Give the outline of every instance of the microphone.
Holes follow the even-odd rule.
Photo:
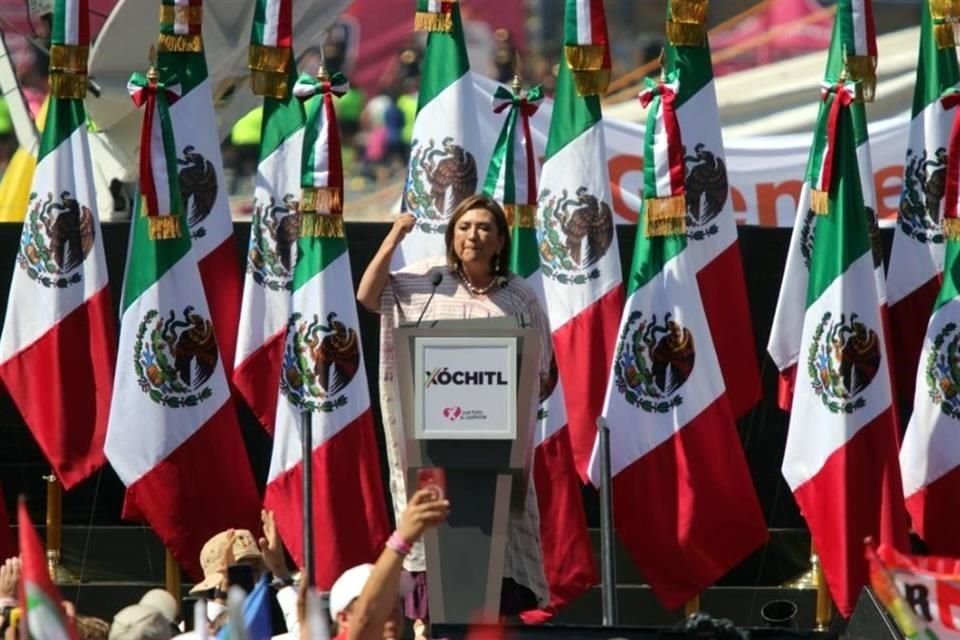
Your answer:
[[[437,290],[443,279],[443,274],[438,271],[433,276],[431,281],[432,289],[430,294],[425,304],[417,321],[416,326],[418,328]]]

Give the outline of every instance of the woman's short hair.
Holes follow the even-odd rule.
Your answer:
[[[505,239],[504,249],[497,253],[491,260],[491,269],[494,273],[504,276],[508,275],[510,257],[509,253],[510,231],[508,220],[504,210],[497,201],[483,194],[475,194],[465,198],[455,207],[450,217],[445,233],[445,239],[447,263],[451,270],[457,270],[460,265],[460,260],[455,251],[453,241],[455,227],[461,217],[469,211],[475,209],[484,209],[492,215],[499,235]]]

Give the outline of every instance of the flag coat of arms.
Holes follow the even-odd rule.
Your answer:
[[[829,177],[825,214],[817,214],[810,264],[795,387],[782,472],[809,527],[832,596],[841,615],[851,615],[860,589],[868,583],[868,568],[862,551],[865,536],[903,548],[906,543],[907,520],[898,461],[898,425],[893,407],[887,344],[880,298],[876,283],[876,265],[857,162],[858,139],[855,115],[856,84],[842,81],[824,86],[824,103],[830,130],[823,166]]]
[[[193,247],[217,332],[224,367],[229,379],[233,369],[243,285],[237,266],[239,260],[233,236],[233,227],[213,104],[212,93],[202,41],[202,0],[161,0],[160,27],[158,67],[167,74],[175,75],[180,82],[182,95],[171,107],[173,133],[178,145],[176,152],[177,176]]]
[[[644,204],[640,215],[627,294],[603,410],[610,429],[610,449],[616,526],[624,545],[666,609],[674,609],[704,590],[767,540],[767,530],[736,429],[697,278],[697,258],[684,224],[687,213],[684,190],[682,144],[674,103],[679,92],[675,75],[668,75],[659,82],[649,80],[641,99],[649,107],[644,148]],[[590,480],[601,483],[597,446],[590,465]]]
[[[358,564],[375,561],[389,533],[376,438],[362,351],[349,257],[342,216],[342,172],[339,141],[332,96],[345,90],[345,81],[339,73],[330,78],[318,80],[304,75],[296,82],[295,93],[308,100],[301,173],[301,229],[292,284],[292,296],[283,349],[274,444],[264,504],[275,512],[279,531],[295,562],[303,566],[303,465],[301,441],[302,412],[311,412],[316,582],[326,590],[343,571]]]
[[[918,68],[904,169],[903,187],[887,277],[891,333],[897,337],[892,348],[895,377],[902,401],[907,404],[912,402],[918,364],[929,316],[939,291],[944,258],[944,240],[940,222],[943,218],[948,140],[953,117],[952,109],[945,109],[940,99],[942,94],[960,82],[960,71],[955,47],[939,48],[935,32],[935,22],[930,1],[923,1],[922,6]]]
[[[957,392],[960,387],[953,355],[960,336],[957,331],[960,320],[960,259],[958,184],[960,180],[960,117],[956,116],[960,97],[956,89],[952,89],[943,98],[943,105],[955,115],[947,147],[945,203],[941,229],[946,247],[946,254],[942,285],[931,314],[917,370],[913,412],[905,434],[900,459],[907,507],[912,517],[912,525],[933,553],[945,555],[960,555],[960,542],[957,538],[960,515],[955,507],[956,493],[960,488],[960,448],[951,432],[960,416],[960,404]]]
[[[147,521],[176,559],[195,576],[201,575],[198,552],[212,535],[229,528],[257,529],[260,501],[235,414],[216,331],[208,305],[175,172],[177,164],[176,145],[168,102],[177,98],[177,83],[171,75],[163,79],[152,69],[149,75],[134,74],[128,86],[136,104],[144,106],[145,112],[141,146],[140,195],[135,201],[121,309],[121,323],[116,374],[105,448],[106,456],[126,487],[124,518]]]
[[[554,359],[549,382],[540,392],[533,470],[540,520],[541,545],[544,552],[544,570],[550,590],[550,606],[545,610],[528,611],[521,615],[526,623],[546,621],[558,610],[592,587],[598,582],[582,499],[580,480],[575,467],[567,424],[562,385]],[[543,97],[540,85],[524,92],[516,78],[513,92],[499,86],[494,96],[494,112],[506,112],[506,117],[491,158],[483,191],[501,203],[512,219],[510,271],[526,280],[537,295],[541,305],[546,307],[535,226],[538,163],[533,144],[530,121]]]
[[[255,88],[284,90],[281,97],[271,94],[264,96],[259,155],[238,338],[233,383],[264,428],[273,433],[284,341],[289,313],[299,227],[300,169],[304,119],[302,103],[291,92],[296,77],[291,66],[283,77],[282,64],[270,65],[272,53],[279,50],[278,35],[288,32],[275,23],[282,15],[290,23],[290,11],[273,5],[288,5],[290,0],[258,0],[258,16],[263,22],[258,31],[255,21],[250,54],[257,66],[253,71]],[[287,57],[272,54],[289,64],[289,48]]]
[[[820,222],[815,209],[823,210],[827,201],[823,165],[826,150],[828,108],[821,102],[805,176],[800,196],[767,350],[780,373],[778,404],[785,412],[790,410],[795,379],[802,355],[801,334],[816,225]],[[865,110],[860,88],[857,101],[850,107],[856,144],[857,163],[871,244],[874,250],[876,288],[882,305],[886,306],[886,291],[876,210],[876,197]],[[832,84],[838,81],[844,68],[844,52],[858,51],[855,38],[864,38],[871,32],[872,0],[839,0],[823,82]]]
[[[478,123],[472,78],[458,2],[431,2],[439,12],[439,25],[430,29],[422,66],[417,112],[413,127],[408,173],[402,199],[402,209],[418,218],[416,224],[394,255],[392,265],[395,269],[425,258],[441,256],[445,253],[444,234],[450,214],[459,202],[479,189],[480,172],[489,160],[489,151],[483,143]],[[424,19],[418,18],[418,23],[424,29]]]
[[[17,255],[0,344],[0,378],[58,478],[68,490],[96,470],[105,462],[103,451],[113,380],[116,333],[95,193],[83,98],[86,88],[86,56],[89,40],[86,1],[62,0],[55,5],[51,66],[51,93],[40,150]]]
[[[541,272],[547,312],[553,334],[556,360],[567,390],[566,403],[568,424],[575,461],[581,478],[585,480],[596,431],[595,421],[602,408],[608,371],[614,350],[623,298],[622,276],[612,212],[600,102],[598,96],[581,96],[577,94],[571,71],[564,60],[560,65],[535,220]]]
[[[677,117],[683,141],[687,217],[688,259],[696,269],[702,300],[710,327],[728,398],[735,417],[740,418],[758,402],[761,391],[753,331],[729,187],[710,51],[703,23],[706,17],[707,0],[668,4],[666,71],[679,73],[681,81],[676,101]],[[675,5],[679,15],[673,16]]]

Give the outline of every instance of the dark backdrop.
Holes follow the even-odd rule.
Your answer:
[[[786,435],[786,415],[776,408],[776,371],[765,352],[791,230],[741,227],[739,234],[756,341],[756,355],[760,358],[764,383],[764,398],[759,406],[739,423],[739,430],[756,487],[770,528],[803,528],[803,522],[779,471]],[[42,476],[50,471],[10,399],[0,394],[0,477],[8,510],[12,510],[17,493],[27,495],[33,514],[42,519],[45,493]],[[108,468],[81,484],[64,498],[64,523],[69,524],[118,524],[124,489],[116,475]],[[358,279],[389,228],[388,224],[347,224],[354,279]],[[247,409],[239,405],[238,411],[251,463],[262,489],[269,468],[270,440]],[[128,227],[126,223],[104,224],[103,232],[114,304],[119,300],[126,253]],[[375,316],[361,308],[359,313],[371,396],[377,398],[376,385],[378,326]],[[0,224],[0,264],[7,270],[0,280],[0,304],[6,305],[10,276],[20,233],[19,224]],[[622,268],[629,269],[636,227],[620,226],[618,232]],[[249,224],[236,224],[235,229],[239,270],[245,253],[249,232]],[[593,489],[584,489],[585,501],[591,526],[599,527],[599,514]],[[43,384],[43,372],[37,372],[37,384]],[[889,249],[890,234],[885,232],[884,237]],[[568,396],[575,396],[575,390],[567,390]]]

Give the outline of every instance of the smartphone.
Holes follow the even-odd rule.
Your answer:
[[[227,579],[229,586],[238,586],[243,589],[248,594],[253,591],[255,582],[254,570],[252,566],[248,564],[238,563],[227,566]]]
[[[434,490],[437,500],[447,497],[447,489],[445,469],[437,467],[432,467],[428,468],[422,468],[418,470],[418,490],[426,488]]]

